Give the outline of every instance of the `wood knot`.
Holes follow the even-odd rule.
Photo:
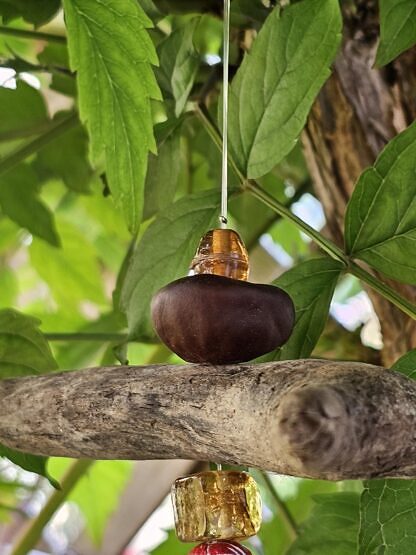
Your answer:
[[[282,450],[286,451],[305,467],[319,471],[331,468],[344,466],[350,457],[352,444],[356,444],[354,430],[350,420],[347,409],[340,395],[333,388],[324,386],[312,387],[305,385],[293,390],[282,400],[278,409],[279,440],[286,445]]]

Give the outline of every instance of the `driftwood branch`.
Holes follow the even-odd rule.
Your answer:
[[[87,370],[0,381],[0,442],[9,447],[37,454],[102,459],[147,459],[186,458],[252,466],[285,474],[317,478],[338,479],[396,476],[416,477],[416,382],[392,371],[361,363],[301,360],[276,363],[233,365],[221,367],[198,365],[94,368]]]

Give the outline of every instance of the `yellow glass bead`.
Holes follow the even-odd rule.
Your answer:
[[[175,518],[176,531],[179,539],[184,542],[197,542],[216,539],[240,539],[252,536],[258,532],[261,522],[261,500],[257,485],[253,478],[245,472],[227,471],[208,471],[177,479],[172,487],[172,496]]]
[[[202,237],[197,250],[190,267],[190,274],[214,274],[234,279],[243,280],[248,280],[249,264],[248,253],[244,244],[238,233],[230,229],[214,229],[209,231]]]

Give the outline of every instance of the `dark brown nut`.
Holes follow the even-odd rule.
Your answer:
[[[277,287],[269,285],[260,285],[215,275],[201,274],[176,280],[163,288],[154,296],[151,308],[154,327],[161,340],[173,351],[187,362],[221,364],[244,362],[265,354],[284,344],[288,339],[294,326],[295,314],[293,302],[288,294]]]

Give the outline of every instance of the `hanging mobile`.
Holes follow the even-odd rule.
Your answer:
[[[292,333],[295,317],[294,305],[289,295],[276,286],[248,283],[249,264],[247,250],[238,233],[228,228],[227,193],[228,183],[227,168],[228,82],[230,11],[230,0],[224,0],[223,113],[223,136],[220,228],[209,230],[202,238],[191,264],[189,275],[171,283],[157,292],[152,301],[152,316],[154,327],[162,341],[173,351],[188,362],[220,364],[244,362],[265,354],[284,344]],[[250,551],[237,541],[257,534],[261,523],[261,501],[257,485],[252,477],[244,472],[224,471],[219,468],[215,471],[204,472],[177,479],[172,487],[172,500],[174,508],[176,532],[180,540],[186,542],[202,542],[188,555],[251,555]]]
[[[208,231],[201,240],[187,277],[174,281],[157,292],[152,301],[152,316],[154,327],[161,340],[174,352],[187,362],[221,364],[245,362],[265,354],[284,344],[288,339],[294,326],[295,314],[293,302],[287,293],[276,286],[248,283],[249,267],[248,254],[244,243],[236,232],[227,228],[228,218],[227,202],[228,176],[228,133],[228,77],[229,55],[230,0],[224,0],[223,108],[223,136],[220,228]]]

